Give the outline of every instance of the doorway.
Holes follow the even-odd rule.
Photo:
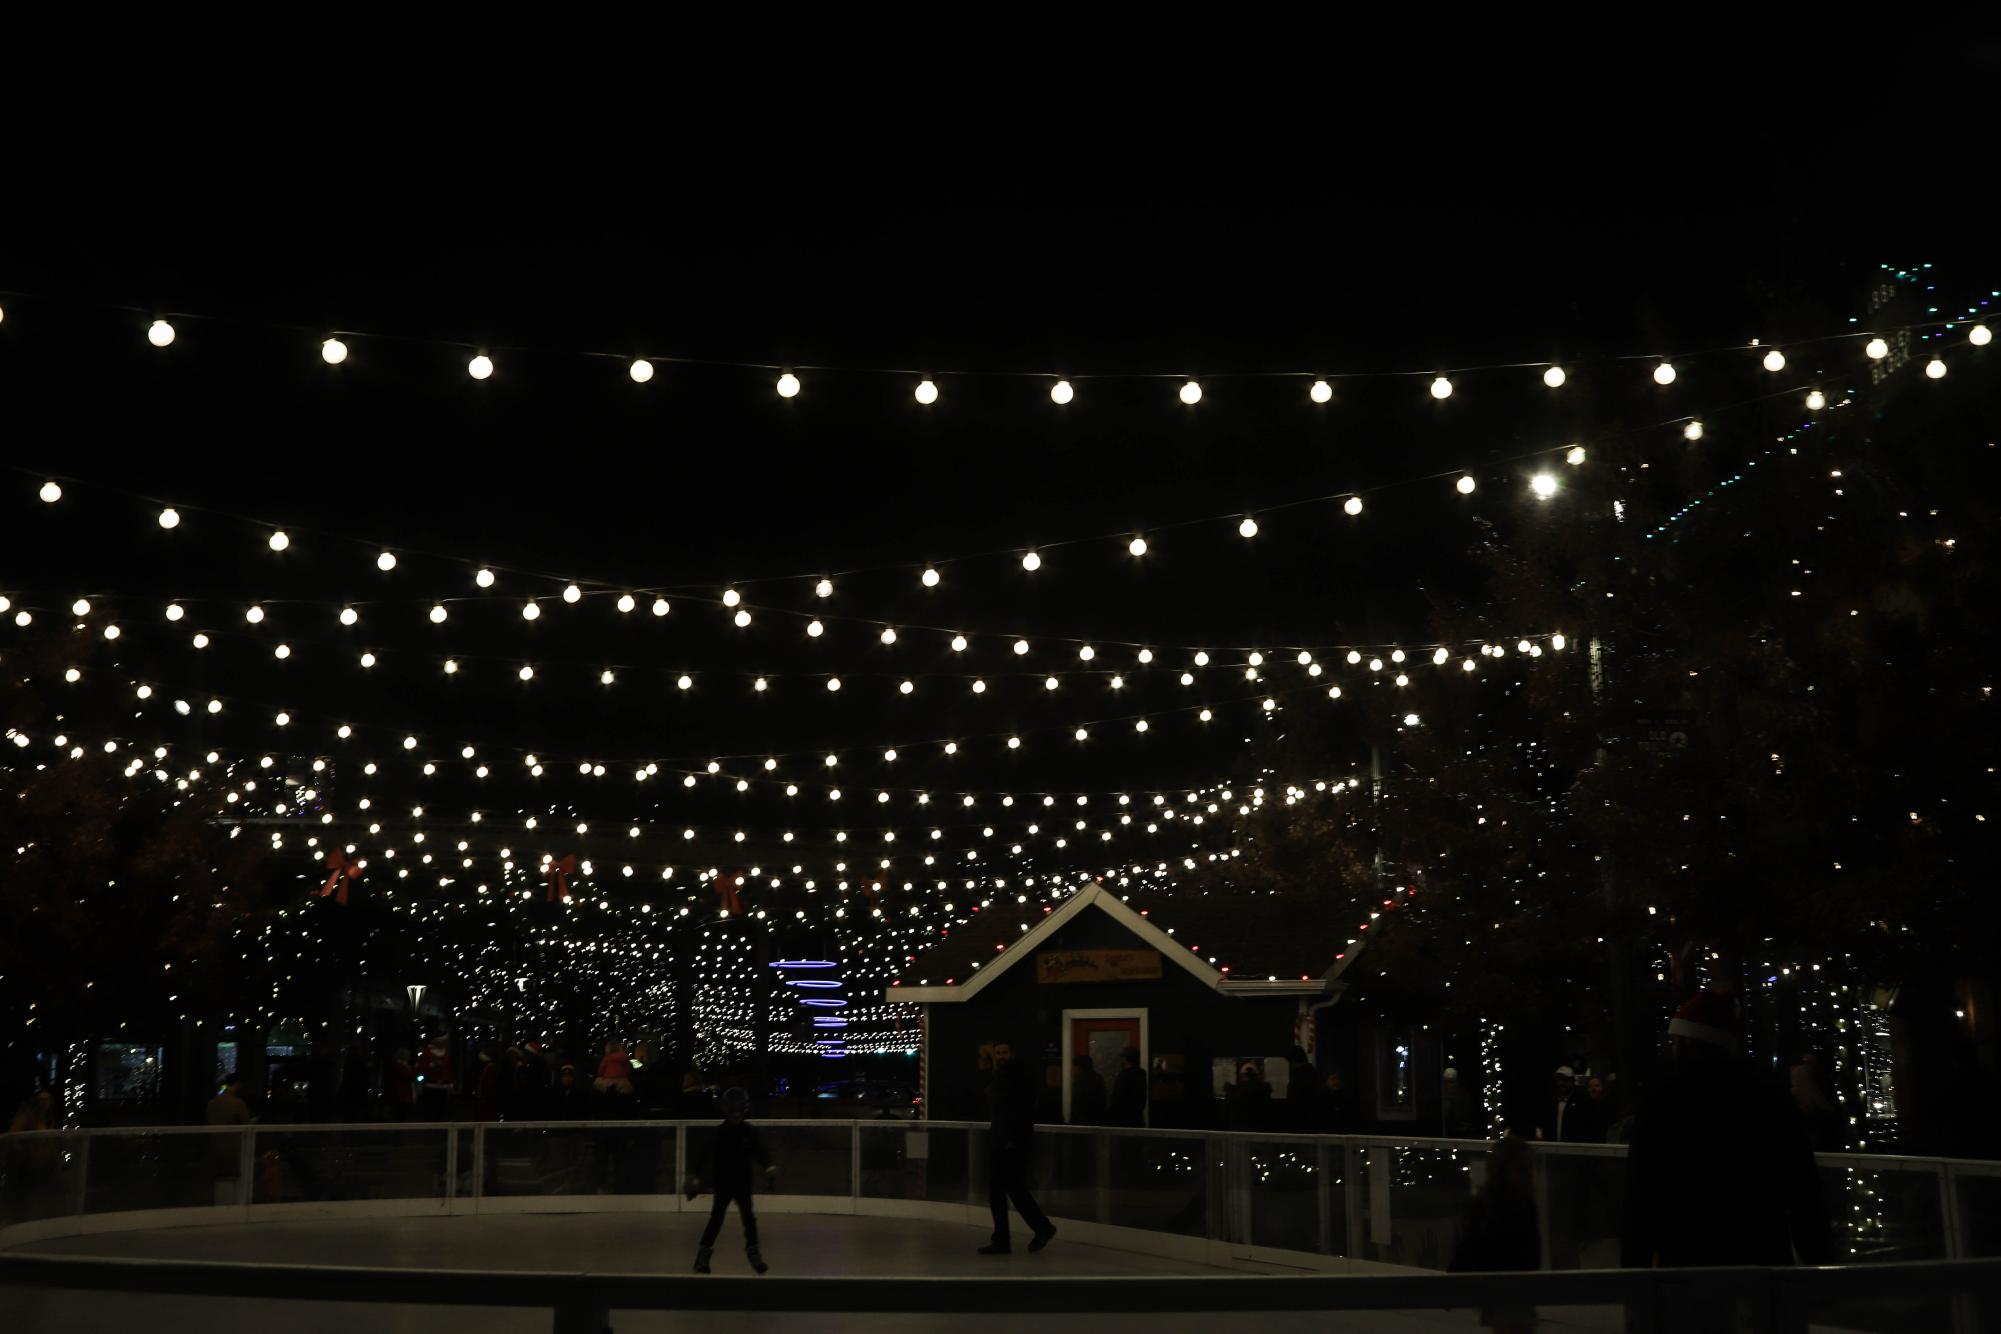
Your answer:
[[[1108,1090],[1114,1085],[1121,1067],[1122,1053],[1129,1048],[1138,1049],[1140,1068],[1145,1069],[1148,1061],[1148,1035],[1147,1010],[1141,1009],[1092,1009],[1064,1011],[1062,1088],[1064,1121],[1072,1121],[1073,1056],[1086,1055]]]

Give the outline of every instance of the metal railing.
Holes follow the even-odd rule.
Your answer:
[[[628,1206],[603,1197],[655,1197],[649,1207],[682,1208],[679,1186],[705,1157],[713,1122],[620,1121],[374,1124],[80,1129],[0,1135],[0,1244],[13,1237],[118,1226],[113,1214],[367,1201],[387,1212],[444,1214]],[[1444,1271],[1487,1148],[1483,1142],[1184,1130],[1044,1126],[1037,1138],[1031,1186],[1051,1216],[1249,1258],[1261,1253],[1329,1257]],[[962,1121],[758,1121],[779,1170],[777,1191],[794,1208],[836,1212],[907,1212],[927,1206],[979,1210],[986,1206],[986,1126]],[[1873,1263],[2001,1257],[2001,1162],[1824,1153],[1818,1159],[1842,1262]],[[1536,1181],[1548,1269],[1616,1267],[1624,1185],[1622,1146],[1538,1145]]]

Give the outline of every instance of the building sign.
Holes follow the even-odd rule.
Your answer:
[[[1156,980],[1161,977],[1161,956],[1153,950],[1088,949],[1067,951],[1046,951],[1036,956],[1038,982],[1048,984]]]
[[[1635,718],[1634,725],[1638,746],[1644,753],[1660,756],[1678,755],[1688,749],[1694,720],[1692,714],[1684,712],[1657,712]]]

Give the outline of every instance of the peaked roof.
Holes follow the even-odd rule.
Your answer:
[[[887,999],[900,1002],[953,1003],[969,1000],[1085,911],[1101,911],[1206,986],[1227,994],[1318,994],[1326,990],[1357,951],[1332,923],[1346,920],[1347,913],[1310,897],[1272,897],[1264,902],[1237,896],[1120,895],[1094,882],[1058,904],[1012,911],[997,905],[956,927],[906,965],[899,980],[884,991]]]

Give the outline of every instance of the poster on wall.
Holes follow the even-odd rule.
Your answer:
[[[1121,981],[1158,980],[1161,976],[1161,956],[1153,950],[1102,949],[1044,951],[1036,956],[1038,982],[1044,984],[1064,984]]]

